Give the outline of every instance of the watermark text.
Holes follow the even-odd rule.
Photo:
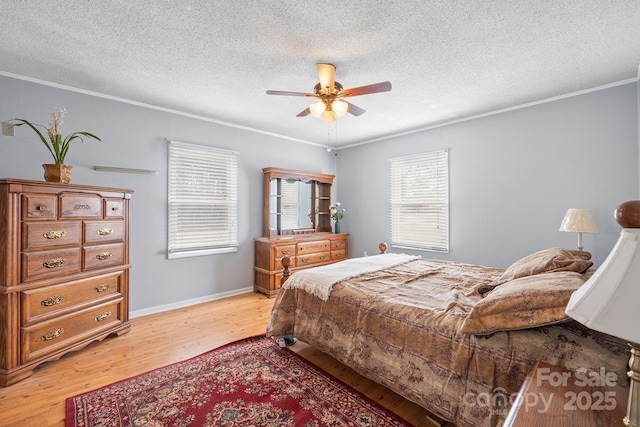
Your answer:
[[[467,392],[463,398],[463,405],[470,407],[476,407],[488,409],[493,414],[504,415],[512,405],[516,404],[524,411],[535,411],[539,413],[548,413],[555,399],[561,399],[564,411],[587,410],[594,411],[613,410],[617,407],[616,392],[609,388],[617,386],[618,378],[617,373],[601,368],[596,371],[584,369],[579,369],[575,371],[558,371],[545,367],[541,367],[536,370],[534,379],[537,389],[546,389],[542,391],[529,391],[522,393],[508,393],[502,388],[497,388],[490,392]],[[562,391],[567,388],[571,390]]]

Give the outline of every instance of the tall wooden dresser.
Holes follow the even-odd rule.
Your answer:
[[[111,334],[122,334],[129,331],[129,231],[128,215],[132,190],[12,179],[1,179],[0,184],[0,385],[7,386],[31,375],[36,366],[46,361],[56,360],[69,351],[80,349],[95,340],[101,340]]]

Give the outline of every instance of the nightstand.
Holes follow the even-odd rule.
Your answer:
[[[505,422],[503,427],[519,427],[542,426],[548,427],[563,426],[569,427],[574,426],[582,427],[597,426],[624,426],[623,419],[626,415],[628,394],[628,389],[618,385],[627,378],[618,378],[613,372],[606,372],[603,367],[598,373],[576,372],[540,361],[535,365],[523,384]]]

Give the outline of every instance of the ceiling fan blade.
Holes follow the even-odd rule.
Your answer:
[[[357,116],[361,115],[367,111],[355,105],[343,100],[344,103],[345,101],[348,105],[348,107],[347,112],[355,116]]]
[[[317,67],[319,79],[323,93],[326,93],[327,87],[329,88],[328,93],[333,93],[334,88],[335,76],[335,67],[333,64],[323,63],[318,63]]]
[[[390,91],[392,87],[390,81],[384,81],[386,82],[381,82],[364,86],[342,90],[338,95],[340,97],[356,96],[369,94],[381,92]]]
[[[270,95],[274,95],[295,96],[316,97],[318,96],[315,94],[299,92],[286,91],[268,90],[267,89],[266,94]]]
[[[311,112],[309,107],[307,107],[307,108],[295,116],[298,117],[303,117],[309,115]]]

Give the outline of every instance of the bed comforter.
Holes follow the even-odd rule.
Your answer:
[[[386,386],[444,419],[454,422],[458,427],[475,426],[498,426],[503,423],[513,400],[530,369],[538,359],[572,369],[606,370],[615,372],[621,385],[628,382],[625,373],[629,354],[626,344],[615,338],[590,330],[574,321],[529,329],[500,331],[484,335],[475,335],[461,332],[461,328],[470,311],[484,297],[477,291],[499,276],[504,270],[473,265],[420,259],[382,270],[368,273],[334,284],[326,301],[301,289],[282,289],[278,295],[267,328],[267,335],[276,336],[290,334],[328,354],[367,377]]]

